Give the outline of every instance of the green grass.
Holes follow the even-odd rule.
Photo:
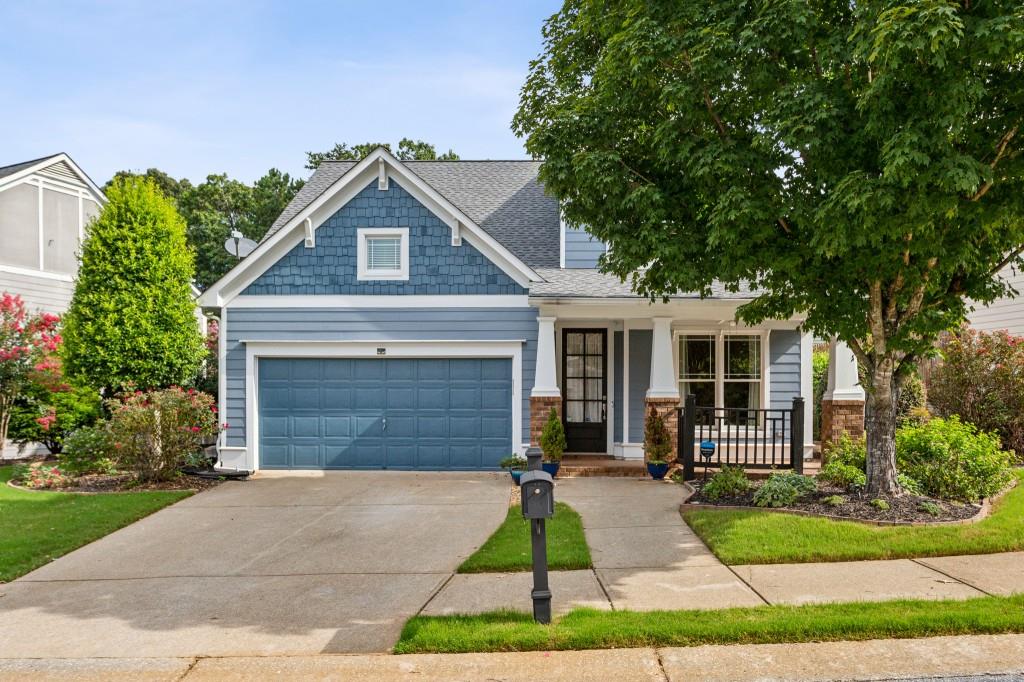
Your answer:
[[[793,563],[905,558],[1005,552],[1024,550],[1024,471],[1019,471],[1017,486],[998,501],[989,517],[975,524],[941,526],[897,527],[878,527],[859,523],[760,511],[688,510],[683,515],[685,520],[718,557],[727,564]]]
[[[88,495],[79,495],[55,492],[32,492],[13,489],[6,484],[12,475],[12,466],[0,467],[0,582],[8,582],[63,555],[190,495],[190,491],[153,491]]]
[[[458,573],[503,572],[528,571],[532,568],[530,533],[530,522],[523,519],[519,504],[509,509],[506,519],[481,548],[467,559],[458,569]],[[550,570],[563,570],[586,569],[592,566],[589,548],[586,542],[580,517],[573,509],[564,503],[556,502],[555,516],[546,522],[548,563]]]
[[[578,608],[547,626],[535,624],[530,615],[513,612],[501,612],[472,616],[413,617],[406,623],[394,653],[449,653],[701,645],[805,642],[1024,632],[1024,594],[1010,597],[986,597],[963,601],[900,600],[888,602],[755,607],[708,611],[610,612]]]

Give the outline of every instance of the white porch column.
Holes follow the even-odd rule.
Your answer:
[[[835,338],[830,345],[830,352],[827,387],[824,396],[825,400],[841,401],[850,400],[865,401],[865,392],[859,383],[858,368],[857,360],[848,346]]]
[[[560,392],[557,381],[555,341],[555,317],[538,317],[538,334],[537,355],[535,371],[535,382],[531,392],[531,397],[560,397]]]
[[[652,342],[649,389],[646,394],[647,398],[679,399],[677,372],[674,367],[671,326],[672,319],[668,317],[654,317],[653,322],[653,338]]]

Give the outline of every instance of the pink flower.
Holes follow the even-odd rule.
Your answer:
[[[199,432],[201,430],[200,427],[196,426],[194,426],[190,428],[192,432],[195,433]]]

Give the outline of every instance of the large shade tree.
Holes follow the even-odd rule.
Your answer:
[[[325,161],[350,160],[360,160],[380,146],[392,152],[392,147],[390,143],[380,142],[368,142],[357,144],[337,143],[329,150],[322,152],[307,152],[307,169],[315,169]],[[394,153],[400,160],[459,160],[459,156],[451,149],[439,154],[433,144],[420,140],[414,140],[410,138],[401,138]]]
[[[894,402],[901,385],[941,330],[957,326],[967,311],[966,297],[982,303],[1011,292],[997,274],[1005,264],[1020,264],[1024,237],[1024,133],[1024,8],[1018,0],[778,1],[721,0],[711,3],[569,0],[544,26],[544,52],[531,66],[513,126],[533,155],[546,159],[541,174],[547,188],[564,201],[565,218],[611,244],[602,267],[632,281],[637,291],[655,298],[683,290],[707,292],[713,279],[735,288],[751,284],[760,294],[738,312],[746,323],[804,313],[806,330],[848,342],[866,372],[868,487],[872,493],[898,493],[894,452]]]

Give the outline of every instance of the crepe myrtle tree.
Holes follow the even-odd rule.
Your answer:
[[[802,313],[805,330],[847,342],[866,371],[869,492],[899,494],[895,461],[895,396],[940,332],[959,325],[972,301],[987,302],[1014,291],[996,274],[1006,265],[1020,266],[1024,232],[1024,162],[1020,129],[1024,112],[1024,8],[1018,0],[882,2],[835,2],[722,0],[714,3],[569,0],[544,26],[544,51],[531,65],[513,126],[532,155],[546,159],[540,174],[547,189],[562,201],[565,219],[611,245],[600,266],[654,299],[684,290],[707,293],[714,279],[734,290],[752,286],[756,297],[737,311],[747,324]]]

